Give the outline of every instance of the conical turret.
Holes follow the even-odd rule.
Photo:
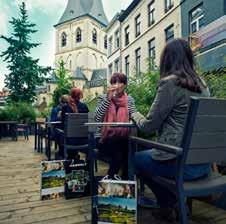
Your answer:
[[[107,26],[108,22],[108,21],[103,8],[102,0],[68,0],[68,3],[66,8],[61,18],[56,26],[71,20],[84,16],[89,16],[94,19],[101,23],[102,25]]]

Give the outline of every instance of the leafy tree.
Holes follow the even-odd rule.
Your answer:
[[[226,68],[225,68],[220,72],[216,72],[204,73],[202,76],[206,82],[208,87],[209,87],[210,91],[212,97],[221,98],[225,98],[226,100]]]
[[[30,55],[31,50],[36,47],[40,45],[40,44],[32,42],[30,35],[38,31],[34,29],[36,25],[28,21],[28,17],[24,2],[19,6],[20,12],[18,19],[13,17],[10,23],[13,27],[13,31],[10,37],[0,36],[0,38],[6,41],[9,45],[6,51],[3,51],[0,56],[4,58],[4,61],[8,63],[7,67],[10,71],[8,75],[6,75],[5,84],[9,88],[10,92],[9,100],[13,102],[17,102],[22,101],[30,103],[34,101],[36,93],[35,92],[36,87],[42,85],[45,80],[45,77],[50,70],[50,67],[42,67],[38,65],[39,59],[33,59]]]
[[[63,60],[61,60],[60,62],[59,60],[59,65],[56,71],[57,81],[57,87],[54,91],[53,96],[53,106],[57,106],[59,103],[59,99],[62,95],[67,94],[69,94],[69,92],[72,87],[71,81],[71,77],[69,71],[65,68],[65,64]]]
[[[159,79],[159,70],[150,70],[150,68],[147,69],[149,70],[145,73],[140,73],[139,76],[135,76],[129,80],[129,82],[127,92],[134,98],[137,110],[143,114],[146,115],[148,112],[152,103],[154,100],[157,90],[158,83]]]

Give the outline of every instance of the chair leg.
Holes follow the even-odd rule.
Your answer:
[[[41,153],[43,153],[43,137],[41,135]]]
[[[67,159],[67,149],[65,145],[64,148],[64,159]]]
[[[179,194],[179,216],[180,224],[188,224],[187,215],[187,213],[185,201],[185,197],[183,195]]]
[[[95,167],[95,172],[98,172],[98,168],[97,161],[95,158],[95,165],[94,163]]]
[[[187,203],[189,211],[189,214],[187,215],[191,216],[192,214],[192,198],[188,197],[187,199]]]
[[[143,180],[141,178],[140,180],[140,192],[141,196],[144,196],[145,189],[145,185]]]

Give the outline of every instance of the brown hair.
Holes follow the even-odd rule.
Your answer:
[[[165,47],[162,53],[160,63],[160,79],[165,78],[171,75],[173,75],[177,76],[177,84],[182,87],[194,92],[201,93],[203,88],[203,87],[207,87],[205,85],[200,78],[195,70],[194,66],[195,66],[194,56],[192,51],[188,43],[188,42],[183,39],[175,39],[171,41],[165,46]]]
[[[127,78],[125,74],[121,73],[114,73],[111,77],[110,82],[111,84],[115,84],[117,82],[122,83],[126,85],[127,85]]]
[[[77,102],[79,102],[80,99],[83,98],[83,93],[81,89],[77,88],[72,88],[70,93],[69,104],[71,107],[74,113],[78,113]]]

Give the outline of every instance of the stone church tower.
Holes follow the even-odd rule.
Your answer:
[[[85,93],[95,95],[96,93],[100,94],[103,90],[103,86],[107,76],[107,39],[105,29],[108,23],[103,7],[102,0],[68,0],[67,6],[63,14],[58,23],[54,26],[56,30],[56,43],[55,64],[56,68],[58,63],[61,58],[66,64],[67,69],[70,71],[73,79],[73,85],[80,88],[84,89]]]

